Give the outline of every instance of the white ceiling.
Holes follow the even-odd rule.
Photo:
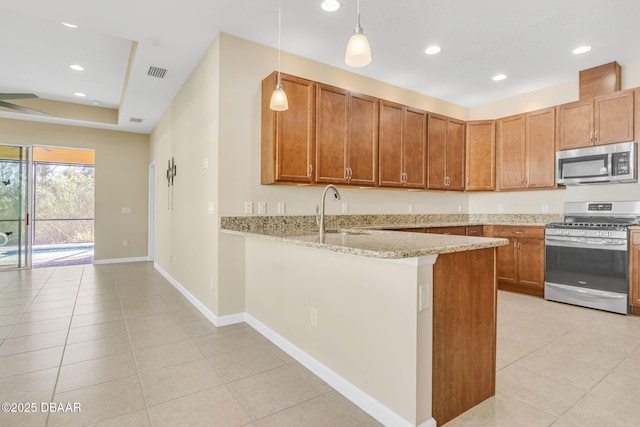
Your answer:
[[[56,122],[149,133],[217,34],[223,32],[277,48],[277,0],[0,0],[0,93],[30,92],[43,98],[120,109],[118,126],[22,114],[0,108],[0,117]],[[473,107],[575,79],[579,70],[614,61],[624,65],[640,61],[640,0],[361,0],[361,23],[371,45],[373,61],[369,66],[351,71],[466,107]],[[340,0],[342,8],[330,14],[320,8],[321,0],[282,0],[282,50],[337,67],[349,69],[344,63],[344,49],[355,25],[356,0]],[[165,79],[146,76],[150,65],[168,69]],[[433,56],[424,55],[424,48],[433,43],[442,46],[442,52]],[[591,52],[578,56],[571,54],[571,49],[584,44],[592,46]],[[133,62],[128,64],[132,41],[139,43]],[[72,71],[68,67],[72,62],[86,66],[83,72]],[[499,72],[509,76],[505,81],[495,82],[490,78]],[[75,31],[62,26],[61,21],[79,25]],[[79,90],[88,96],[82,99],[72,95]],[[130,78],[125,88],[127,66],[131,67]],[[130,123],[130,117],[143,119],[142,123]]]

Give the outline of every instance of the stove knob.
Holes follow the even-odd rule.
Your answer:
[[[607,236],[611,236],[614,234],[611,232],[607,232]]]
[[[600,230],[597,234],[598,236],[602,236],[603,234],[602,230],[601,232]]]

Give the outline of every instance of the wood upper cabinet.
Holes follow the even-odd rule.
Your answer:
[[[556,141],[556,108],[549,108],[532,112],[526,114],[526,136],[527,140],[525,165],[526,167],[526,175],[525,183],[527,188],[550,188],[555,186],[555,163]]]
[[[288,99],[289,109],[280,113],[269,109],[270,98],[276,84],[277,74],[274,72],[262,81],[262,128],[261,184],[272,184],[278,182],[292,182],[311,183],[313,179],[315,129],[315,83],[311,81],[292,76],[281,74],[281,80]]]
[[[497,185],[500,190],[535,188],[555,188],[555,157],[556,131],[555,108],[549,108],[524,114],[508,117],[497,121]]]
[[[315,181],[321,183],[337,183],[363,185],[376,185],[377,181],[378,155],[378,99],[370,96],[350,93],[346,90],[326,85],[317,84],[316,127],[316,164]]]
[[[465,189],[471,191],[488,191],[495,190],[495,121],[474,121],[466,123],[466,150],[465,154],[466,178]]]
[[[428,189],[464,190],[464,175],[465,163],[464,159],[465,149],[465,122],[447,117],[429,113],[428,120]]]
[[[532,226],[494,226],[491,235],[495,237],[509,238],[509,245],[497,247],[496,258],[497,279],[499,288],[524,293],[540,296],[544,295],[544,227]]]
[[[380,100],[379,138],[379,185],[393,187],[426,188],[426,168],[427,116],[426,112],[386,101]]]
[[[612,93],[570,103],[559,106],[559,149],[563,150],[621,142],[634,141],[634,90],[627,90]]]
[[[630,290],[629,295],[630,305],[640,308],[640,229],[633,229],[630,233]]]

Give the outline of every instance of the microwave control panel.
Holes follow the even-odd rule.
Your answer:
[[[612,172],[614,176],[622,175],[626,175],[630,173],[630,152],[621,152],[617,153],[612,153],[612,167],[613,171]]]

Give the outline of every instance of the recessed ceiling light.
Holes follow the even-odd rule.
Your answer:
[[[497,75],[496,75],[492,78],[494,82],[495,81],[500,81],[505,79],[508,77],[504,74],[499,74]]]
[[[72,64],[71,66],[70,64],[70,68],[77,71],[83,71],[84,69],[85,68],[80,65],[76,64]]]
[[[78,26],[77,25],[65,22],[62,22],[62,26],[63,25],[69,28],[78,28]]]
[[[425,53],[429,55],[431,55],[439,53],[441,50],[441,48],[439,46],[433,45],[425,49]]]
[[[340,8],[340,4],[338,0],[324,0],[321,4],[322,9],[329,12],[333,12],[339,9]]]
[[[591,50],[591,47],[589,46],[581,46],[576,48],[571,52],[574,54],[580,54],[585,53]]]
[[[74,95],[80,97],[86,97],[86,94],[81,92],[75,92]]]

